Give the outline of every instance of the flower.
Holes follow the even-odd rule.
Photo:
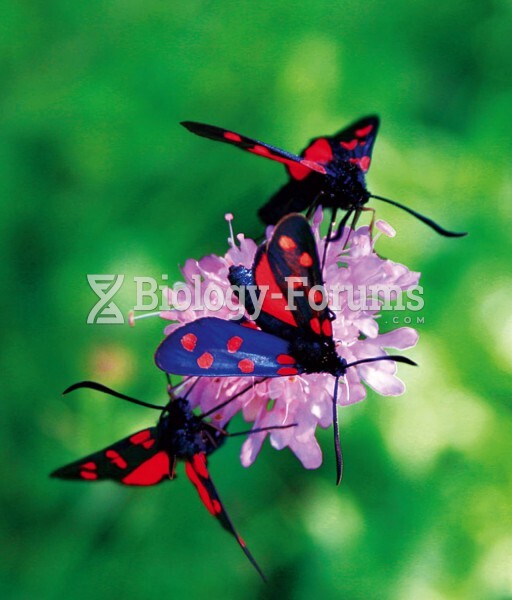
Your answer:
[[[246,467],[253,463],[267,435],[275,449],[289,447],[307,469],[318,468],[322,461],[322,453],[315,436],[317,426],[326,428],[332,425],[332,407],[335,379],[329,374],[316,373],[262,380],[248,377],[211,378],[205,377],[185,383],[183,388],[189,390],[188,399],[193,406],[200,406],[203,412],[212,411],[213,420],[223,427],[238,411],[256,429],[295,424],[296,426],[251,434],[244,443],[241,452],[241,462]],[[349,241],[342,252],[340,243],[329,242],[323,274],[330,301],[330,307],[337,316],[332,323],[337,352],[348,362],[387,354],[385,348],[407,349],[416,345],[418,333],[410,327],[402,327],[380,334],[378,321],[381,308],[389,296],[408,290],[417,285],[420,275],[401,264],[379,257],[374,249],[375,243],[382,234],[394,237],[393,227],[382,221],[378,221],[379,233],[372,240],[368,227],[361,227],[353,231],[346,227],[341,238]],[[208,285],[216,284],[229,298],[230,286],[228,279],[229,267],[233,265],[251,268],[257,248],[257,243],[238,234],[238,247],[231,236],[231,247],[223,257],[210,255],[198,261],[189,259],[183,268],[184,286],[203,295]],[[344,406],[364,400],[367,393],[364,383],[382,395],[401,395],[406,387],[396,375],[396,362],[386,360],[349,367],[338,389],[337,404]],[[167,335],[183,324],[201,317],[233,318],[233,311],[224,304],[208,308],[202,307],[179,310],[175,307],[160,314],[163,318],[175,321],[164,329]],[[319,208],[313,218],[312,230],[315,237],[319,256],[323,255],[326,240],[319,235],[324,213]],[[241,310],[235,297],[232,305]],[[213,410],[219,404],[223,405],[217,412]],[[224,404],[228,398],[235,398],[230,403]],[[175,299],[171,291],[168,298]]]

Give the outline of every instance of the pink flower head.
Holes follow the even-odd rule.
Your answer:
[[[250,434],[242,446],[241,461],[245,467],[253,463],[267,435],[276,450],[289,446],[306,468],[315,469],[322,463],[322,454],[315,436],[317,426],[326,428],[332,425],[332,407],[335,378],[329,374],[317,373],[267,379],[244,377],[204,377],[184,383],[184,389],[190,389],[188,398],[192,406],[200,405],[202,412],[208,412],[232,397],[236,398],[212,413],[212,418],[222,427],[240,410],[245,420],[252,423],[254,429],[297,424],[293,427]],[[416,286],[420,275],[401,264],[379,257],[373,248],[381,233],[372,240],[367,226],[353,230],[345,228],[341,239],[350,241],[342,252],[340,242],[329,242],[323,274],[325,286],[329,294],[329,306],[336,316],[332,323],[337,353],[349,363],[357,360],[386,355],[385,348],[406,349],[415,346],[418,333],[409,326],[380,334],[378,321],[384,301]],[[210,283],[217,285],[230,300],[230,306],[198,307],[180,310],[173,306],[160,316],[175,322],[165,328],[166,334],[199,317],[234,318],[234,309],[241,315],[243,309],[232,294],[228,277],[230,265],[252,267],[257,247],[255,242],[239,233],[237,246],[231,237],[231,247],[223,257],[211,255],[197,261],[189,259],[182,270],[185,286],[192,292],[203,294]],[[367,393],[364,383],[382,395],[401,395],[406,387],[396,375],[396,363],[392,361],[379,361],[348,368],[338,390],[338,404],[344,406],[364,400]],[[313,219],[312,229],[315,237],[319,256],[323,255],[325,240],[319,233],[324,214],[318,209]],[[385,222],[379,221],[379,231],[392,238],[395,230]],[[170,303],[176,297],[169,291]]]

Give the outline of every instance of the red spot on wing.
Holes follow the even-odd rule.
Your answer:
[[[139,485],[144,486],[149,485],[153,485],[161,481],[165,477],[170,475],[170,463],[168,454],[162,450],[156,454],[145,461],[125,477],[122,479],[122,483],[129,485]]]
[[[277,156],[277,158],[267,147],[260,145],[256,145],[252,148],[248,149],[249,151],[250,152],[258,155],[261,156],[274,159],[280,161],[278,160],[282,157]],[[285,159],[280,159],[283,160]]]
[[[357,158],[351,158],[350,157],[349,162],[357,165],[363,172],[367,172],[369,168],[371,160],[369,156],[363,156],[365,157]]]
[[[254,370],[255,366],[253,361],[249,359],[241,359],[238,364],[238,368],[244,373],[252,373]]]
[[[369,124],[369,125],[363,128],[361,128],[355,131],[356,136],[359,137],[364,137],[368,135],[373,129],[373,125],[371,124]]]
[[[332,337],[332,325],[329,319],[325,319],[322,324],[322,330],[323,334],[327,337]]]
[[[333,158],[332,150],[328,140],[325,138],[319,138],[312,143],[306,150],[304,154],[304,158],[309,161],[313,161],[325,164],[330,162]]]
[[[282,321],[293,326],[297,326],[297,324],[292,311],[287,310],[287,302],[278,285],[272,272],[269,264],[267,255],[263,254],[255,270],[255,278],[257,287],[268,286],[268,291],[263,300],[262,307],[263,311]]]
[[[192,352],[195,348],[197,341],[197,337],[196,335],[192,333],[188,333],[183,336],[180,341],[184,349],[190,352]]]
[[[200,368],[205,369],[209,369],[212,365],[214,361],[214,358],[212,354],[208,352],[204,352],[197,360],[197,363]]]
[[[127,467],[127,463],[117,451],[110,449],[105,452],[106,457],[110,459],[111,463],[122,469],[124,469]]]
[[[187,461],[185,468],[187,475],[196,488],[203,503],[207,509],[211,514],[215,516],[217,514],[211,498],[210,494],[198,475],[195,468],[191,462]]]
[[[304,179],[311,173],[311,169],[310,169],[303,165],[298,163],[288,164],[288,170],[292,178],[298,181],[300,181]]]
[[[306,156],[306,160],[297,161],[286,157],[270,150],[269,148],[260,144],[256,144],[251,148],[247,148],[248,151],[257,155],[272,159],[273,160],[287,166],[292,177],[296,179],[301,180],[308,176],[312,170],[324,174],[326,173],[325,169],[320,165],[310,159],[310,157]]]
[[[238,336],[234,336],[228,340],[227,345],[228,352],[233,353],[234,353],[239,350],[243,342],[242,338]]]
[[[301,180],[308,176],[311,172],[313,170],[322,174],[326,174],[326,170],[317,163],[321,163],[326,164],[332,161],[333,157],[332,150],[327,139],[323,138],[319,138],[305,150],[304,159],[301,164],[294,163],[289,165],[289,172],[292,178],[297,180]]]
[[[241,136],[233,132],[230,132],[228,131],[223,134],[225,139],[236,142],[241,142],[242,140]]]
[[[327,172],[325,168],[318,164],[318,163],[307,160],[301,160],[300,164],[307,167],[311,170],[313,170],[321,174],[326,174]]]
[[[257,330],[259,329],[255,321],[247,320],[248,321],[244,321],[241,325],[244,327]]]
[[[314,317],[310,320],[310,324],[311,328],[315,334],[320,335],[321,329],[320,322],[318,318]]]
[[[277,362],[280,364],[286,365],[295,364],[296,362],[295,358],[289,355],[283,354],[281,354],[277,356]]]
[[[369,156],[363,156],[360,160],[359,165],[360,167],[363,172],[367,172],[370,166],[370,164],[371,160]]]
[[[245,542],[241,536],[237,535],[237,540],[242,547],[244,548],[246,547],[246,543]]]
[[[152,447],[155,441],[155,440],[151,438],[151,431],[148,429],[137,433],[130,437],[129,441],[135,445],[142,445],[146,450]]]
[[[209,479],[209,475],[206,464],[206,458],[204,454],[198,453],[193,456],[193,464],[194,468],[200,476],[206,479]]]
[[[294,250],[297,246],[295,242],[291,237],[285,235],[281,235],[278,241],[278,244],[281,248],[282,249],[286,251],[290,251]]]
[[[220,503],[218,500],[214,499],[213,500],[212,502],[213,508],[216,514],[220,514],[222,512],[222,508]]]
[[[340,141],[340,145],[347,150],[354,150],[358,143],[358,139],[354,139],[349,142]]]
[[[97,468],[97,464],[91,461],[81,465],[82,470],[80,472],[80,478],[88,480],[94,480],[98,478],[98,474],[94,472]]]
[[[305,252],[300,256],[299,261],[300,265],[307,268],[312,266],[313,264],[313,260],[310,254],[306,252]]]
[[[130,437],[130,442],[135,445],[138,445],[149,439],[151,437],[151,433],[150,430],[144,430],[142,431],[137,433]]]
[[[282,368],[278,369],[277,374],[283,376],[288,376],[295,375],[298,373],[298,369],[293,367],[280,367]]]

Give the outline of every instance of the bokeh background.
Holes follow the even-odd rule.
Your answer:
[[[0,11],[0,148],[2,316],[2,382],[1,423],[2,500],[1,597],[12,599],[211,598],[512,599],[512,455],[510,374],[512,351],[510,218],[512,213],[510,162],[512,129],[511,4],[504,0],[417,2],[300,2],[112,0],[3,2]],[[49,480],[49,471],[154,421],[153,412],[84,390],[63,398],[60,392],[76,380],[94,379],[152,403],[165,401],[165,380],[152,363],[152,353],[162,334],[162,321],[148,319],[135,327],[85,324],[96,297],[85,281],[89,273],[123,273],[127,280],[116,301],[125,313],[134,305],[134,275],[177,278],[185,258],[226,251],[225,211],[235,213],[235,230],[258,236],[257,207],[286,180],[281,166],[190,135],[177,123],[188,118],[223,125],[298,152],[311,137],[332,132],[367,113],[378,113],[383,121],[368,179],[370,188],[432,216],[448,228],[471,231],[467,239],[446,240],[398,210],[375,203],[379,215],[397,227],[398,238],[379,240],[379,252],[422,272],[425,303],[418,347],[407,353],[421,364],[420,369],[399,368],[408,390],[401,398],[382,398],[370,392],[366,401],[341,412],[346,471],[341,488],[335,488],[331,430],[319,432],[326,460],[319,471],[306,472],[288,450],[278,453],[267,445],[250,470],[239,465],[240,439],[231,440],[211,460],[212,476],[233,519],[271,581],[265,588],[234,542],[205,511],[182,473],[175,482],[148,489],[124,489],[109,483],[90,485]]]

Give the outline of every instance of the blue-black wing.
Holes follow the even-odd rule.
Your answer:
[[[167,336],[157,349],[155,356],[155,362],[160,369],[172,374],[195,376],[254,376],[273,377],[296,374],[302,371],[294,357],[290,356],[288,342],[274,335],[250,328],[236,322],[206,316],[184,325]]]

